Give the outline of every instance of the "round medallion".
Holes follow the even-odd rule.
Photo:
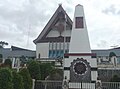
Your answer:
[[[91,68],[88,61],[86,59],[80,58],[76,58],[78,59],[74,59],[72,63],[71,61],[70,72],[70,77],[71,81],[76,81],[81,82],[82,81],[86,82],[87,81],[91,81]]]
[[[89,63],[87,62],[88,61],[82,58],[78,58],[71,63],[71,67],[75,75],[82,76],[86,74],[90,69]]]
[[[76,63],[75,63],[73,67],[75,67],[73,69],[76,74],[80,75],[84,75],[87,71],[87,67],[85,63],[80,61]]]

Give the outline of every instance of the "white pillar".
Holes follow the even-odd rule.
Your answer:
[[[32,79],[32,89],[36,88],[35,87],[35,79]]]

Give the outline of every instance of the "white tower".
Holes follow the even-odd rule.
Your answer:
[[[69,52],[68,54],[65,54],[64,65],[64,78],[66,75],[68,79],[72,82],[82,82],[80,81],[87,82],[92,82],[97,80],[97,64],[95,56],[95,54],[91,53],[91,50],[89,40],[87,29],[87,26],[86,25],[84,13],[83,6],[78,4],[75,8],[75,10],[73,22],[71,37],[70,43]]]
[[[87,29],[87,26],[86,25],[84,13],[83,6],[78,4],[75,9],[74,17],[73,22],[72,32],[71,37],[70,44],[69,53],[91,53],[90,45],[89,40]]]

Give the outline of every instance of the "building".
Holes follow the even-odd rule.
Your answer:
[[[62,5],[59,5],[59,6],[47,24],[40,34],[34,41],[34,42],[36,45],[36,58],[58,58],[63,57],[63,50],[64,48],[66,53],[67,52],[69,51],[69,45],[71,32],[72,26],[72,21],[65,11],[62,7]],[[65,26],[66,23],[66,34],[64,28]],[[67,20],[65,24],[65,14],[66,16],[66,20]],[[65,45],[64,42],[64,35],[65,37]]]
[[[64,48],[66,54],[69,50],[69,45],[71,36],[72,26],[73,21],[72,23],[72,21],[63,8],[62,5],[59,5],[59,6],[53,15],[44,28],[38,37],[33,41],[36,45],[36,58],[62,58],[64,53]],[[117,58],[117,63],[120,63],[120,58],[119,60],[120,52],[120,48],[112,48],[114,49],[98,50],[92,50],[92,53],[96,53],[98,61],[98,63],[104,62],[104,63],[108,61],[109,61],[109,56],[110,52],[114,52],[116,54]],[[65,40],[65,45],[64,43]],[[65,29],[66,27],[66,31]]]
[[[17,62],[17,59],[20,59],[22,63],[23,62],[24,62],[30,59],[35,59],[36,58],[35,53],[36,55],[36,52],[31,50],[20,48],[15,46],[11,46],[11,48],[0,48],[0,54],[2,54],[2,58],[4,63],[5,59],[11,59],[12,61],[12,67],[15,67]]]
[[[73,22],[72,21],[63,8],[62,5],[59,5],[59,6],[53,15],[44,28],[38,37],[33,41],[36,45],[36,56],[37,60],[48,59],[46,60],[54,59],[58,59],[62,60],[64,56],[64,53],[68,53],[69,51],[69,47],[71,36],[72,26]],[[93,51],[91,52],[96,54],[98,69],[98,70],[103,71],[103,70],[108,71],[112,71],[114,68],[114,71],[119,71],[120,69],[120,49],[119,47],[117,48],[101,50],[90,50]],[[115,55],[110,56],[111,53]],[[112,76],[113,76],[115,72],[113,72]]]
[[[3,58],[3,59],[12,58],[19,58],[23,56],[29,58],[35,58],[35,54],[36,52],[31,50],[25,49],[19,47],[13,46],[10,47],[12,48],[0,48],[0,54],[2,54]]]
[[[98,73],[99,79],[101,79],[101,81],[108,82],[110,81],[112,77],[116,75],[116,76],[120,77],[120,48],[118,48],[120,47],[111,49],[103,50],[93,50],[93,52],[97,54],[97,59]]]

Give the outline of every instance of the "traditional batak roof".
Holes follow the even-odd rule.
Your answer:
[[[61,37],[46,37],[49,32],[50,32],[52,27],[56,25],[55,24],[61,19],[62,16],[62,20],[66,21],[65,20],[65,14],[66,16],[67,22],[66,22],[71,28],[72,30],[72,21],[63,8],[62,5],[59,5],[59,6],[53,15],[44,28],[38,37],[33,41],[35,44],[38,43],[46,42],[55,41],[53,40],[57,41],[57,39],[60,40],[59,38],[61,38]],[[69,41],[70,41],[70,37],[66,37],[66,40]],[[63,36],[62,38],[61,41],[63,41]],[[58,30],[60,30],[59,28]]]

